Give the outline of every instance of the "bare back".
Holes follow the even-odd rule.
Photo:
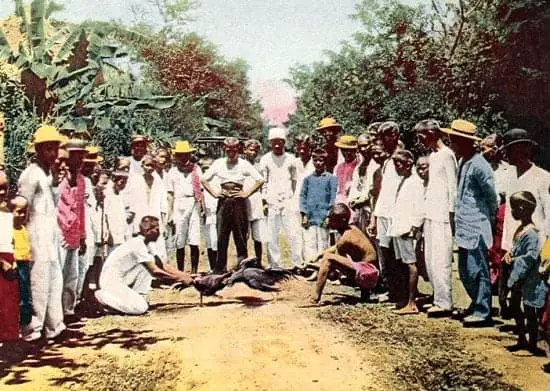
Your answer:
[[[372,243],[362,231],[354,225],[350,225],[349,227],[338,240],[336,244],[337,254],[343,256],[348,256],[355,262],[371,262],[376,261],[377,257],[376,251]]]

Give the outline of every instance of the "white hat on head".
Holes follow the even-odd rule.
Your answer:
[[[271,128],[269,131],[268,139],[270,140],[277,139],[281,139],[286,140],[286,130],[282,128]]]

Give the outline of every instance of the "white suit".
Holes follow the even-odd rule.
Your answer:
[[[33,262],[31,266],[31,290],[33,309],[33,316],[31,322],[23,331],[23,335],[26,340],[39,339],[43,330],[47,338],[53,338],[60,334],[65,328],[63,321],[62,297],[63,279],[61,266],[58,255],[59,238],[57,226],[56,211],[52,186],[52,177],[36,164],[32,162],[23,172],[19,180],[19,193],[27,199],[29,204],[27,229],[29,237]]]
[[[100,276],[100,290],[96,291],[95,296],[100,303],[123,313],[133,315],[139,315],[145,313],[148,308],[148,304],[146,300],[146,296],[150,289],[152,280],[151,275],[143,263],[154,261],[154,255],[149,251],[149,247],[145,244],[143,236],[138,235],[118,247],[107,257]]]

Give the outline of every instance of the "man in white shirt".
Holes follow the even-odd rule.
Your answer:
[[[380,193],[379,193],[373,213],[375,217],[374,221],[375,229],[372,222],[368,229],[370,233],[376,232],[376,237],[378,241],[379,259],[381,271],[383,278],[386,282],[389,290],[389,296],[390,300],[403,306],[407,303],[406,281],[408,272],[406,268],[401,262],[397,262],[392,247],[392,239],[389,234],[390,224],[390,216],[395,200],[397,192],[397,188],[400,182],[400,178],[395,169],[393,160],[390,158],[385,161],[381,169],[382,176]],[[396,150],[399,140],[399,128],[397,123],[390,121],[381,124],[378,130],[377,136],[382,142],[385,152],[391,157]]]
[[[255,256],[259,265],[261,264],[263,244],[267,242],[267,224],[264,212],[263,198],[261,192],[256,192],[247,199],[247,209],[248,219],[250,223],[250,232],[254,244]],[[246,160],[257,168],[256,160],[261,148],[260,141],[253,139],[245,141],[244,148],[244,156]]]
[[[262,191],[268,207],[268,214],[267,221],[270,237],[268,244],[268,263],[271,268],[280,268],[279,233],[283,230],[290,248],[291,256],[295,268],[302,266],[302,260],[296,240],[300,238],[297,234],[300,228],[296,219],[296,210],[297,206],[294,200],[294,193],[296,186],[296,163],[293,155],[285,152],[286,132],[283,128],[271,128],[268,137],[271,144],[271,152],[266,153],[260,160],[260,171],[265,179],[265,184]]]
[[[428,183],[425,195],[425,217],[424,224],[425,258],[427,271],[434,293],[433,306],[428,309],[428,316],[434,317],[450,315],[452,310],[452,257],[454,213],[457,193],[457,165],[454,152],[444,144],[441,138],[441,130],[436,120],[423,120],[414,127],[423,146],[432,152],[429,156]]]
[[[167,198],[167,193],[163,181],[154,171],[155,168],[154,159],[151,155],[145,155],[142,160],[143,174],[130,176],[128,184],[129,209],[133,216],[134,233],[138,233],[141,219],[145,216],[149,215],[158,218],[161,223],[161,236],[151,244],[153,252],[163,260],[167,259],[166,247],[163,232],[164,234],[165,220],[168,211]]]
[[[519,191],[529,191],[535,196],[537,203],[536,209],[533,214],[533,222],[539,231],[541,246],[550,232],[550,195],[549,191],[550,181],[550,173],[543,169],[535,165],[532,161],[536,144],[530,137],[527,131],[520,129],[512,129],[504,134],[504,150],[510,165],[508,179],[506,189],[506,207],[503,233],[502,248],[507,251],[511,251],[513,235],[520,223],[512,217],[509,204],[509,199],[511,195]]]
[[[124,171],[114,171],[112,175],[112,181],[105,190],[104,209],[104,215],[107,225],[109,233],[107,242],[109,247],[108,252],[109,254],[126,241],[132,235],[128,235],[127,215],[124,200],[123,192],[126,186],[128,178],[128,173]]]
[[[224,142],[224,150],[227,156],[216,160],[203,176],[201,182],[205,190],[218,199],[217,222],[217,234],[218,238],[217,257],[214,273],[222,273],[227,271],[227,252],[229,241],[229,237],[232,232],[237,253],[238,261],[248,257],[247,244],[248,222],[246,200],[260,188],[264,182],[263,176],[247,161],[239,158],[239,140],[233,137],[227,137]],[[250,187],[244,188],[246,178],[252,178],[253,182]],[[220,189],[215,188],[212,184],[214,182],[219,183]]]
[[[66,328],[63,322],[62,296],[63,282],[62,271],[58,252],[59,240],[57,226],[56,211],[52,183],[52,177],[50,169],[57,158],[61,137],[55,128],[51,126],[44,125],[37,130],[34,135],[34,144],[36,152],[36,162],[31,164],[24,170],[19,179],[19,193],[29,201],[27,226],[33,262],[31,269],[31,289],[33,312],[31,323],[26,326],[22,332],[23,338],[27,341],[38,340],[44,331],[44,336],[49,339],[55,338]]]
[[[172,215],[175,227],[176,245],[176,257],[179,270],[184,270],[185,250],[185,246],[189,244],[192,270],[192,273],[198,273],[200,234],[200,217],[204,209],[202,191],[200,184],[200,178],[202,171],[199,166],[191,161],[191,153],[196,150],[190,146],[188,141],[178,141],[174,150],[176,166],[171,168],[168,174],[167,182],[167,188],[168,194],[173,198],[173,208]]]
[[[103,267],[99,281],[100,289],[95,292],[96,299],[103,305],[110,309],[129,315],[141,315],[149,309],[146,297],[150,289],[153,276],[169,283],[180,282],[186,285],[192,285],[192,280],[189,275],[170,266],[151,253],[149,244],[154,242],[160,237],[159,220],[154,216],[144,216],[140,221],[138,236],[132,238],[114,250],[108,257]]]

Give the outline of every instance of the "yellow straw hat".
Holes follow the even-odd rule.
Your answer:
[[[316,129],[317,131],[321,131],[325,129],[332,128],[337,128],[341,130],[342,129],[342,125],[338,123],[337,123],[335,119],[331,117],[324,117],[319,123],[317,128]]]
[[[87,152],[86,156],[83,160],[83,162],[88,163],[100,163],[104,161],[103,157],[99,155],[100,149],[96,146],[90,145],[86,147],[86,152]]]
[[[175,147],[173,154],[190,153],[196,151],[196,149],[191,147],[188,141],[184,140],[186,141],[177,141]]]
[[[342,135],[334,145],[339,148],[344,149],[357,149],[358,145],[357,139],[355,136],[351,135]]]
[[[441,131],[448,134],[462,137],[467,138],[472,140],[481,141],[481,138],[476,136],[477,131],[477,127],[472,123],[465,120],[457,119],[452,122],[450,128],[441,128]]]
[[[33,142],[35,145],[48,142],[56,142],[61,143],[62,139],[61,136],[55,127],[50,125],[41,125],[34,134]]]

